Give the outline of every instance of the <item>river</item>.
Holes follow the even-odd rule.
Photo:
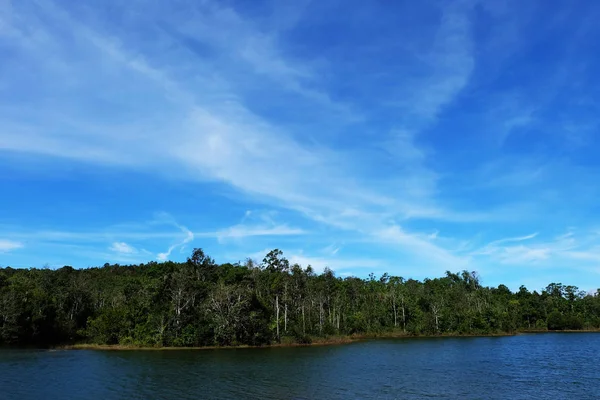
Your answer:
[[[339,399],[595,399],[600,398],[600,334],[588,333],[530,334],[507,337],[406,339],[364,341],[346,345],[285,348],[149,351],[99,351],[77,350],[53,351],[29,350],[0,350],[0,399]]]

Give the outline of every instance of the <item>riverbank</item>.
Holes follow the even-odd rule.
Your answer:
[[[87,344],[83,343],[56,347],[56,349],[67,350],[90,350],[115,351],[133,350],[156,351],[189,350],[204,350],[227,349],[242,349],[265,348],[298,347],[321,346],[327,346],[347,344],[366,339],[358,336],[334,336],[325,338],[319,337],[314,337],[310,343],[300,343],[289,341],[284,341],[281,343],[274,343],[257,346],[247,345],[211,346],[187,347],[157,346],[148,346],[126,345],[116,344],[118,345]]]
[[[473,337],[498,337],[513,336],[519,333],[501,333],[475,334],[446,333],[435,335],[413,335],[400,332],[384,332],[382,333],[320,337],[312,337],[310,343],[299,343],[285,340],[281,343],[276,343],[258,346],[244,345],[218,346],[184,347],[123,345],[79,344],[61,346],[55,348],[62,350],[88,350],[111,351],[125,351],[132,350],[155,351],[190,350],[240,349],[265,348],[331,346],[349,344],[362,341],[384,339],[421,339],[444,338]]]
[[[528,334],[549,333],[600,333],[600,329],[583,329],[579,330],[524,330],[517,332],[520,333]]]
[[[585,330],[562,330],[558,331],[538,330],[523,330],[511,333],[444,333],[436,335],[416,335],[394,332],[388,332],[373,334],[368,334],[322,337],[313,337],[311,343],[299,343],[285,340],[281,343],[276,343],[257,346],[245,345],[217,346],[186,347],[156,346],[118,345],[84,344],[84,343],[54,347],[55,350],[87,350],[110,351],[128,351],[132,350],[149,351],[199,350],[234,349],[275,348],[301,347],[324,346],[331,346],[349,344],[364,341],[386,339],[425,339],[458,338],[495,337],[504,337],[515,336],[525,334],[549,334],[572,333],[600,333],[600,329],[589,329]]]

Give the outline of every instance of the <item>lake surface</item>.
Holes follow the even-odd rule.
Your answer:
[[[600,399],[600,334],[576,333],[525,335],[511,337],[477,338],[403,339],[370,341],[338,346],[287,348],[160,351],[60,351],[0,350],[0,399],[419,399],[423,398],[476,399]]]

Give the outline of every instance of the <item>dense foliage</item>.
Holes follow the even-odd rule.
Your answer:
[[[524,287],[514,294],[504,284],[494,288],[482,286],[476,273],[446,273],[445,277],[420,281],[385,275],[379,278],[372,275],[367,279],[335,277],[329,269],[317,276],[312,269],[289,264],[278,249],[271,251],[259,266],[250,260],[243,264],[217,264],[197,248],[185,263],[164,262],[127,266],[105,264],[102,268],[76,269],[65,267],[58,269],[0,269],[0,345],[54,345],[80,342],[153,346],[260,345],[283,341],[305,343],[318,336],[395,332],[401,334],[496,333],[535,329],[548,330],[600,328],[600,295],[587,295],[575,287],[552,284],[540,292],[530,292]]]

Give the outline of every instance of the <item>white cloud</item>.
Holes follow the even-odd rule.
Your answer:
[[[536,262],[546,260],[550,257],[553,249],[541,247],[513,246],[505,247],[500,255],[503,262],[514,264],[521,264],[531,262]]]
[[[401,246],[404,251],[421,259],[420,262],[425,262],[436,269],[437,273],[450,269],[462,269],[467,267],[470,261],[469,257],[458,256],[451,251],[437,245],[433,243],[434,238],[432,238],[428,235],[409,233],[405,232],[399,225],[391,225],[376,232],[375,237],[381,241]]]
[[[441,10],[441,21],[425,52],[422,46],[415,48],[415,54],[410,55],[420,61],[419,70],[419,75],[406,80],[398,80],[399,85],[403,85],[397,98],[403,100],[397,100],[393,103],[414,118],[411,128],[420,127],[431,123],[438,115],[443,108],[453,101],[460,92],[468,83],[475,64],[473,53],[469,7],[465,7],[464,2],[454,2]]]
[[[46,243],[67,242],[90,243],[110,241],[117,237],[129,240],[140,241],[155,239],[166,239],[173,238],[178,232],[159,230],[161,231],[150,231],[144,226],[138,227],[109,227],[105,229],[89,231],[71,231],[55,230],[31,231],[10,229],[11,236],[22,239],[33,240]],[[205,232],[200,235],[214,235],[214,233]]]
[[[256,236],[271,236],[294,235],[302,235],[308,233],[304,230],[296,228],[291,228],[285,225],[281,225],[270,227],[237,225],[220,231],[216,233],[218,239],[221,240],[228,238],[242,238]]]
[[[181,247],[189,243],[194,240],[194,233],[192,232],[184,226],[174,223],[181,231],[185,236],[181,241],[177,243],[170,246],[166,252],[158,253],[156,258],[161,261],[166,261],[169,257],[174,249]]]
[[[286,224],[276,222],[278,212],[271,210],[267,211],[263,210],[247,210],[244,215],[239,224],[215,232],[214,236],[221,242],[227,239],[238,239],[259,236],[290,236],[303,235],[308,233],[305,229],[290,227]]]
[[[340,130],[358,119],[352,107],[332,100],[320,87],[319,74],[308,61],[288,60],[279,47],[277,32],[266,32],[245,19],[233,9],[215,2],[189,3],[188,24],[165,14],[165,25],[173,31],[145,41],[134,42],[141,36],[107,30],[95,20],[78,20],[52,2],[42,0],[40,6],[29,10],[24,4],[13,11],[18,18],[7,23],[20,38],[17,44],[19,57],[38,60],[36,72],[49,86],[63,97],[43,108],[32,124],[26,111],[0,114],[4,127],[0,147],[9,150],[72,158],[82,161],[142,168],[176,178],[224,182],[256,200],[295,210],[316,221],[373,238],[383,238],[385,242],[417,254],[426,261],[462,265],[465,261],[422,235],[397,226],[386,228],[388,220],[405,218],[458,219],[470,217],[442,209],[436,202],[437,175],[425,165],[426,153],[417,145],[418,129],[434,121],[442,108],[449,104],[468,82],[474,64],[467,9],[455,6],[444,9],[441,23],[435,30],[430,51],[421,58],[428,73],[406,85],[399,81],[396,97],[408,100],[399,106],[409,115],[416,116],[418,123],[379,133],[382,146],[393,142],[391,166],[401,166],[402,174],[394,167],[387,174],[379,170],[376,178],[357,169],[357,159],[367,166],[378,155],[359,149],[339,149],[324,142],[308,140],[302,126],[293,128],[257,114],[245,96],[248,86],[258,82],[263,90],[285,90],[293,93],[319,111],[309,115]],[[264,235],[296,235],[304,232],[300,229],[265,224],[254,226],[235,226],[216,232],[219,238]],[[99,118],[88,112],[108,99],[122,98],[123,93],[139,93],[146,101],[129,98],[110,104],[111,118]],[[176,225],[185,236],[156,257],[160,260],[168,259],[173,250],[192,241],[196,235],[185,227]],[[215,55],[210,62],[194,53],[191,42],[208,47]],[[138,14],[140,19],[162,14],[161,5],[154,4]],[[77,41],[63,42],[65,26]],[[86,99],[84,107],[72,99]]]
[[[341,249],[343,247],[335,244],[331,244],[323,249],[322,252],[331,256],[335,256]]]
[[[485,257],[503,264],[549,266],[557,263],[568,262],[571,266],[573,261],[600,261],[600,248],[597,244],[598,236],[592,233],[577,233],[573,230],[550,239],[533,241],[538,238],[538,232],[525,236],[501,239],[492,242],[470,253],[474,257]],[[529,244],[519,244],[525,241]]]
[[[24,244],[20,242],[12,240],[2,239],[0,239],[0,253],[4,253],[23,248]]]
[[[310,265],[316,273],[322,273],[326,267],[331,269],[334,271],[343,271],[347,273],[352,271],[382,269],[389,267],[389,264],[385,261],[372,258],[366,259],[362,258],[339,258],[335,257],[329,258],[308,256],[301,253],[291,253],[288,258],[290,265],[298,264],[305,268]]]
[[[512,242],[517,242],[526,241],[534,238],[539,235],[538,234],[537,232],[531,234],[519,237],[506,238],[494,241],[489,244],[488,247],[492,248],[500,244]]]
[[[333,256],[329,257],[317,257],[305,254],[303,250],[294,250],[282,249],[284,257],[289,261],[290,265],[297,264],[304,268],[311,266],[316,273],[322,273],[326,267],[331,269],[336,272],[340,272],[340,276],[348,276],[353,274],[353,271],[362,271],[371,269],[378,269],[383,270],[389,267],[389,263],[383,260],[372,258],[362,258],[358,257],[346,258]],[[249,255],[251,259],[256,260],[260,263],[270,250],[266,249]]]
[[[576,260],[586,261],[590,261],[596,264],[600,264],[600,246],[594,246],[584,250],[579,250],[567,251],[564,253],[566,257]]]
[[[114,252],[124,254],[133,254],[137,252],[135,248],[128,244],[124,242],[113,242],[109,249]]]

